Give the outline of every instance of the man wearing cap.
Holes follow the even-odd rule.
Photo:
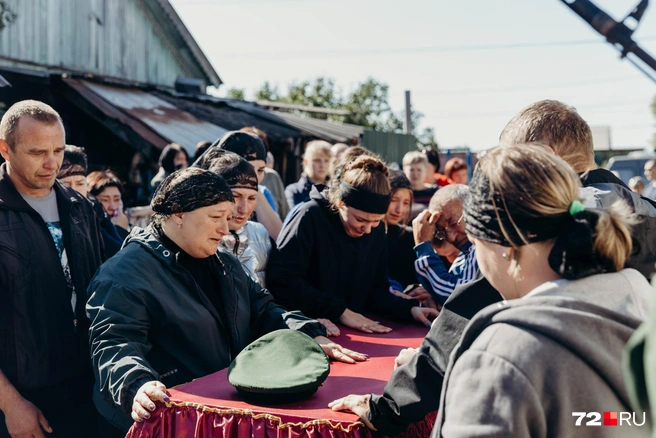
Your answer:
[[[86,437],[94,435],[96,414],[91,403],[93,381],[88,352],[88,322],[85,316],[86,288],[101,262],[101,240],[95,216],[90,203],[75,191],[56,180],[62,161],[65,145],[65,131],[59,114],[48,105],[37,101],[22,101],[9,108],[0,121],[0,152],[6,161],[0,168],[0,408],[0,437],[23,436],[43,437],[46,431],[57,437]]]

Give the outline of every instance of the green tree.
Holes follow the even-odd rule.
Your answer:
[[[273,86],[267,81],[265,81],[258,91],[256,89],[255,96],[255,100],[267,101],[271,101],[273,102],[280,101],[280,97],[279,92],[277,86]]]
[[[317,77],[314,81],[305,81],[298,83],[293,83],[289,86],[287,96],[280,98],[282,102],[313,107],[331,109],[340,108],[342,104],[338,89],[336,88],[334,79],[321,77]],[[322,119],[327,119],[329,115],[318,113],[308,113],[312,117]]]
[[[345,117],[344,122],[362,126],[375,130],[384,131],[397,131],[399,124],[399,120],[393,113],[389,104],[389,96],[388,94],[389,86],[372,78],[368,78],[365,82],[361,83],[356,90],[349,94],[343,108],[349,111],[349,115]]]
[[[311,81],[295,82],[289,85],[286,95],[281,95],[277,88],[266,82],[255,92],[256,100],[262,100],[288,103],[312,107],[347,110],[349,114],[345,116],[337,116],[311,112],[306,115],[310,117],[357,125],[383,132],[403,132],[404,113],[395,114],[389,103],[389,85],[370,77],[359,85],[343,99],[341,91],[336,85],[333,78],[319,77]],[[414,110],[412,115],[413,125],[413,133],[417,138],[420,145],[424,147],[437,147],[433,128],[419,129],[424,114]]]
[[[231,88],[227,90],[227,97],[231,99],[245,100],[245,89]]]

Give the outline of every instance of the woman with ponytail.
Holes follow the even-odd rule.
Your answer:
[[[474,243],[480,270],[506,301],[483,309],[469,323],[451,357],[442,389],[440,408],[433,435],[448,437],[483,436],[579,437],[648,436],[646,428],[632,427],[630,432],[618,427],[584,427],[593,423],[600,425],[603,412],[632,412],[622,374],[622,351],[630,336],[646,316],[650,286],[638,271],[622,268],[632,249],[631,227],[635,220],[626,205],[619,203],[607,210],[588,208],[579,197],[580,180],[564,161],[539,146],[521,145],[495,149],[482,159],[471,183],[471,197],[466,201],[464,218],[469,239]],[[612,424],[617,417],[603,417],[604,424]],[[642,423],[642,413],[636,413],[635,422]]]
[[[401,320],[416,320],[426,325],[438,314],[434,309],[421,308],[416,300],[408,300],[389,293],[386,234],[382,221],[388,210],[391,194],[388,169],[381,160],[374,156],[364,155],[345,165],[328,191],[319,192],[316,187],[311,191],[310,200],[293,211],[281,232],[277,249],[272,250],[267,270],[267,285],[280,305],[288,305],[316,318],[327,318],[367,333],[388,333],[390,329],[364,316],[366,312]]]

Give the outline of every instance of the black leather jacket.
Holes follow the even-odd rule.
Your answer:
[[[58,252],[46,224],[38,213],[24,201],[6,174],[6,163],[0,166],[0,369],[18,390],[36,390],[57,384],[90,371],[87,337],[88,322],[85,315],[86,289],[92,277],[101,263],[101,240],[96,217],[90,202],[68,187],[56,181],[54,186],[65,245],[77,298],[75,313],[71,306],[71,293],[64,276]]]

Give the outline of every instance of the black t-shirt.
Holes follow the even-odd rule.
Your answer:
[[[432,197],[438,189],[437,185],[431,187],[420,190],[413,190],[413,202],[419,204],[426,206],[429,204]]]

